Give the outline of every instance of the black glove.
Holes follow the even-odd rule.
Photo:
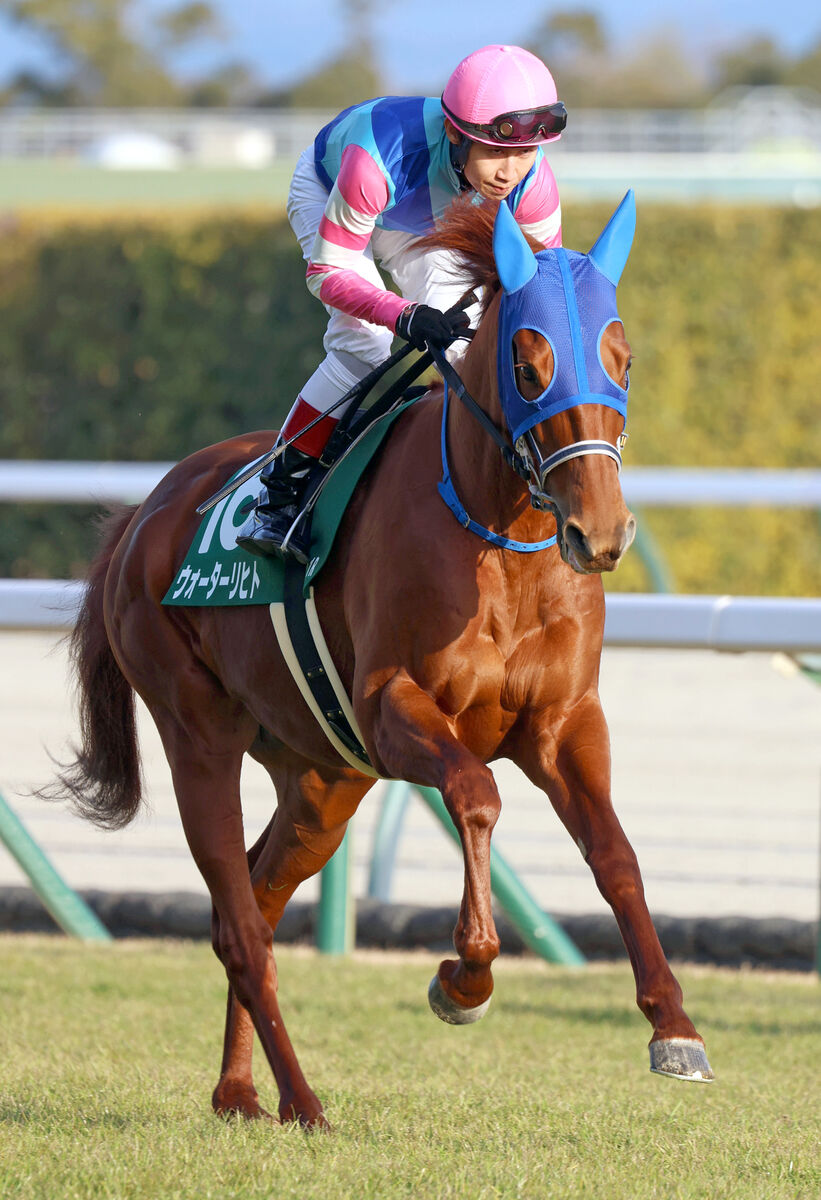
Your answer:
[[[463,332],[469,328],[469,319],[466,313],[462,310],[445,313],[435,308],[422,304],[415,304],[403,310],[396,322],[396,334],[420,350],[424,350],[426,342],[440,348],[446,348]]]

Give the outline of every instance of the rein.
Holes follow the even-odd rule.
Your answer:
[[[449,387],[453,390],[468,410],[498,446],[505,461],[512,469],[524,479],[529,479],[530,470],[523,457],[515,451],[505,436],[467,390],[461,378],[452,366],[441,349],[429,346],[428,350],[445,383],[446,395]]]
[[[467,409],[498,446],[505,462],[525,480],[530,478],[531,471],[523,456],[517,453],[490,418],[469,393],[462,380],[440,349],[429,347],[435,363],[444,380],[444,393],[441,435],[441,445],[443,477],[438,486],[440,496],[462,526],[495,546],[524,553],[539,551],[556,544],[557,534],[541,541],[530,543],[521,542],[493,532],[472,519],[464,508],[456,492],[450,475],[447,454],[447,419],[450,389],[454,391]]]

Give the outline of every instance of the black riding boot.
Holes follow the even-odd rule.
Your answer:
[[[261,472],[260,479],[264,487],[258,498],[256,506],[237,535],[236,543],[248,552],[263,555],[291,555],[301,563],[307,563],[310,553],[310,515],[302,519],[289,538],[284,549],[283,544],[301,510],[301,505],[309,473],[317,460],[290,445],[285,451]]]

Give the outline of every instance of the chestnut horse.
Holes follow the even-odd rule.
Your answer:
[[[615,288],[629,250],[635,220],[630,192],[589,254],[546,249],[535,255],[503,203],[495,222],[487,206],[460,206],[432,239],[463,256],[471,285],[483,289],[483,315],[458,370],[466,388],[499,432],[507,428],[518,455],[500,459],[499,446],[467,406],[451,402],[442,439],[443,387],[435,387],[404,414],[353,497],[331,555],[316,582],[315,599],[328,647],[352,703],[370,760],[380,776],[439,788],[462,841],[465,889],[454,937],[457,959],[442,962],[431,986],[431,1007],[447,1022],[466,1023],[484,1012],[494,986],[490,967],[500,948],[491,910],[489,849],[501,802],[488,762],[508,757],[549,797],[615,914],[635,973],[638,1005],[652,1025],[651,1068],[681,1078],[711,1078],[702,1040],[682,1008],[682,992],[666,961],[647,908],[637,861],[611,805],[609,737],[597,690],[605,611],[601,573],[615,569],[635,530],[618,481],[630,350],[615,309]],[[189,847],[213,899],[212,939],[230,983],[222,1069],[212,1100],[216,1112],[266,1117],[252,1079],[252,1046],[257,1035],[279,1086],[279,1119],[325,1127],[322,1105],[302,1074],[279,1009],[272,934],[295,887],[326,865],[373,779],[341,759],[311,715],[277,646],[266,606],[167,608],[161,602],[198,527],[195,507],[273,442],[269,431],[243,435],[193,454],[173,468],[142,505],[112,515],[104,547],[93,565],[71,648],[80,686],[83,747],[60,781],[85,817],[112,828],[129,822],[141,801],[134,691],[142,697],[162,738]],[[266,830],[246,854],[239,776],[246,753],[268,769],[278,802]],[[469,518],[456,521],[438,492],[444,439],[452,487]]]

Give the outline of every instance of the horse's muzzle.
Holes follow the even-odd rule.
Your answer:
[[[626,510],[626,520],[607,530],[585,530],[575,518],[557,522],[559,547],[562,558],[571,568],[581,574],[598,574],[614,571],[635,537],[636,523],[634,516]]]

